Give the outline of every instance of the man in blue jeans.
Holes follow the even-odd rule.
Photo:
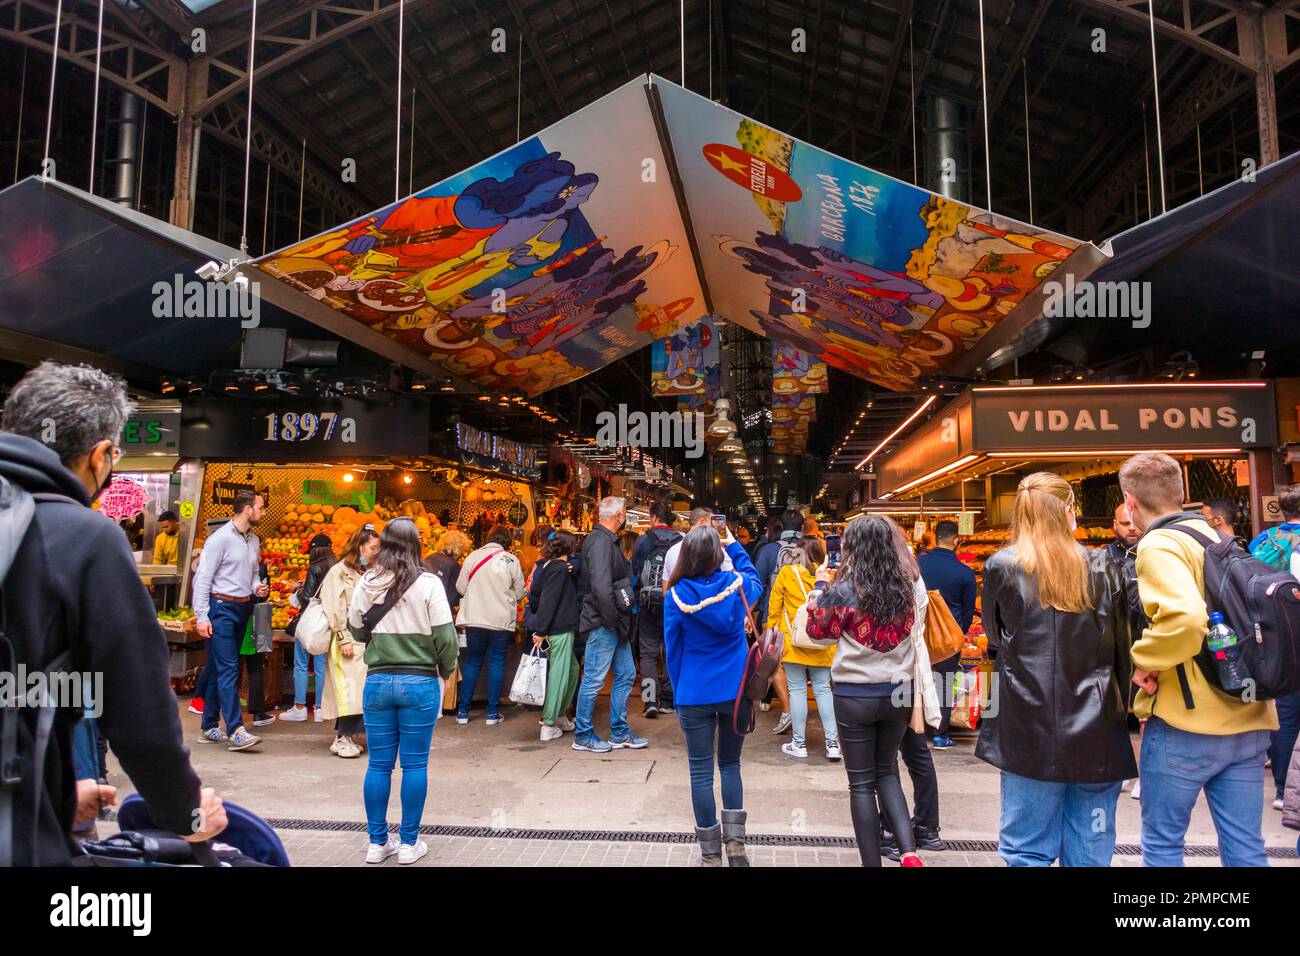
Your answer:
[[[1118,478],[1131,518],[1143,535],[1137,546],[1136,569],[1139,594],[1149,624],[1132,646],[1133,682],[1140,687],[1133,706],[1138,717],[1147,719],[1140,752],[1143,863],[1148,866],[1182,866],[1186,833],[1195,803],[1204,789],[1218,839],[1223,866],[1268,866],[1262,831],[1265,753],[1278,721],[1273,702],[1243,701],[1219,691],[1200,670],[1196,661],[1207,631],[1208,612],[1204,594],[1205,548],[1196,535],[1215,535],[1199,512],[1182,512],[1183,474],[1180,464],[1165,454],[1143,453],[1128,459]]]
[[[241,490],[235,495],[232,518],[209,535],[203,546],[193,584],[193,601],[197,633],[208,640],[208,660],[205,666],[206,688],[204,699],[205,707],[198,741],[202,743],[224,743],[230,751],[250,751],[262,742],[244,727],[238,690],[239,656],[253,605],[253,596],[265,597],[270,587],[260,579],[260,540],[252,530],[265,510],[264,496],[249,490]],[[223,714],[227,729],[223,734],[219,725]]]
[[[636,670],[629,642],[632,592],[629,565],[622,552],[619,533],[625,521],[625,500],[619,497],[606,497],[599,503],[597,515],[599,524],[584,539],[581,549],[580,591],[584,593],[579,628],[586,641],[583,675],[577,698],[574,750],[604,754],[618,748],[640,749],[647,746],[647,740],[631,732],[627,720],[627,702],[634,683]],[[614,674],[610,703],[610,740],[604,740],[595,735],[593,724],[594,703],[612,663]]]

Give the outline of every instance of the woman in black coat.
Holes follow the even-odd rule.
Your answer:
[[[547,680],[540,735],[542,742],[557,739],[566,731],[573,731],[576,724],[565,715],[576,695],[579,673],[574,647],[581,606],[577,593],[577,575],[571,560],[577,545],[577,538],[567,531],[554,530],[542,544],[537,565],[534,570],[528,600],[528,623],[535,647],[547,646]]]
[[[998,648],[996,671],[975,754],[1002,771],[999,854],[1011,866],[1049,866],[1058,858],[1063,866],[1108,866],[1114,850],[1116,805],[1123,781],[1137,775],[1136,762],[1127,726],[1126,689],[1131,671],[1124,585],[1119,571],[1103,552],[1091,552],[1074,540],[1074,496],[1067,482],[1053,473],[1035,473],[1021,481],[1013,507],[1010,546],[994,554],[985,565],[982,615],[990,646]]]

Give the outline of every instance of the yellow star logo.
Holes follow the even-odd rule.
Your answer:
[[[714,160],[722,171],[731,170],[743,173],[747,172],[747,166],[732,159],[724,152],[719,152],[719,154],[706,154],[709,159]]]

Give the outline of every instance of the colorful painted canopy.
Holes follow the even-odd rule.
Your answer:
[[[956,369],[972,348],[1027,301],[1045,279],[1068,261],[1077,280],[1101,259],[1096,248],[933,195],[793,139],[656,77],[640,77],[529,139],[436,185],[342,226],[257,260],[242,271],[285,283],[307,299],[302,312],[320,322],[321,304],[356,322],[357,341],[384,341],[384,353],[426,370],[431,364],[484,387],[538,393],[575,379],[697,322],[706,314],[705,286],[718,313],[806,355],[890,388],[907,388],[918,376]],[[698,272],[654,117],[660,105],[702,267]]]

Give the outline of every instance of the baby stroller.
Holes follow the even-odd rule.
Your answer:
[[[103,840],[82,842],[83,865],[168,866],[264,866],[287,867],[291,865],[282,842],[272,828],[256,814],[229,801],[224,803],[229,825],[217,839],[203,843],[189,843],[174,833],[157,829],[150,818],[144,800],[136,793],[124,800],[117,813],[120,832]]]

